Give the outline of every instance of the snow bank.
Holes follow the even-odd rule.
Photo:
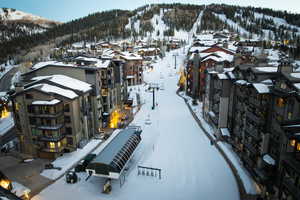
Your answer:
[[[250,175],[242,165],[241,161],[239,158],[233,151],[229,145],[223,142],[218,142],[218,146],[219,145],[230,160],[237,170],[240,177],[248,194],[258,194],[255,183],[250,176]]]

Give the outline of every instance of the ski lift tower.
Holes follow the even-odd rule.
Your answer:
[[[155,108],[155,90],[159,90],[159,84],[157,83],[150,83],[149,86],[149,90],[152,91],[153,97],[153,103],[152,110],[156,109]]]
[[[174,69],[176,69],[177,62],[176,58],[178,55],[178,53],[174,53],[173,56],[175,58]]]

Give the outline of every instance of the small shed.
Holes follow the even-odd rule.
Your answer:
[[[113,179],[118,179],[124,170],[128,162],[133,155],[137,147],[141,140],[141,131],[140,127],[129,127],[119,132],[105,147],[88,165],[86,169],[87,173],[91,175],[108,178]]]

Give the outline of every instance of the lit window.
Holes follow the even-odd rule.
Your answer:
[[[58,142],[57,145],[59,149],[61,146],[61,142]]]
[[[291,140],[290,143],[290,145],[294,147],[296,143],[296,141],[295,140]],[[298,143],[298,145],[299,145],[299,144]]]
[[[49,145],[51,149],[54,149],[55,147],[55,143],[54,142],[50,142]]]
[[[286,84],[285,83],[281,83],[280,87],[283,89],[286,89]]]
[[[292,117],[292,113],[290,111],[288,114],[288,119],[291,119]]]
[[[300,143],[298,143],[297,146],[297,151],[300,151]]]
[[[284,107],[285,103],[285,100],[282,98],[278,98],[276,101],[276,105],[279,107]]]

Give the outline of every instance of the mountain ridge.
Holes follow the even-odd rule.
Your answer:
[[[16,53],[16,48],[10,48],[16,46],[20,49],[29,49],[36,45],[54,40],[56,46],[67,45],[80,41],[88,41],[111,40],[123,38],[132,39],[148,38],[164,40],[174,37],[181,37],[187,39],[203,30],[220,30],[227,29],[230,31],[239,33],[244,39],[257,39],[282,41],[286,39],[293,48],[300,46],[300,14],[294,14],[277,11],[273,11],[272,9],[235,6],[231,6],[223,4],[200,5],[182,4],[177,3],[175,4],[155,4],[143,6],[132,11],[126,10],[113,10],[94,13],[82,18],[77,19],[51,28],[46,31],[21,38],[17,38],[12,41],[4,42],[2,46],[8,47],[4,50],[6,56]],[[64,37],[57,43],[59,37]],[[26,37],[26,43],[22,42]]]

